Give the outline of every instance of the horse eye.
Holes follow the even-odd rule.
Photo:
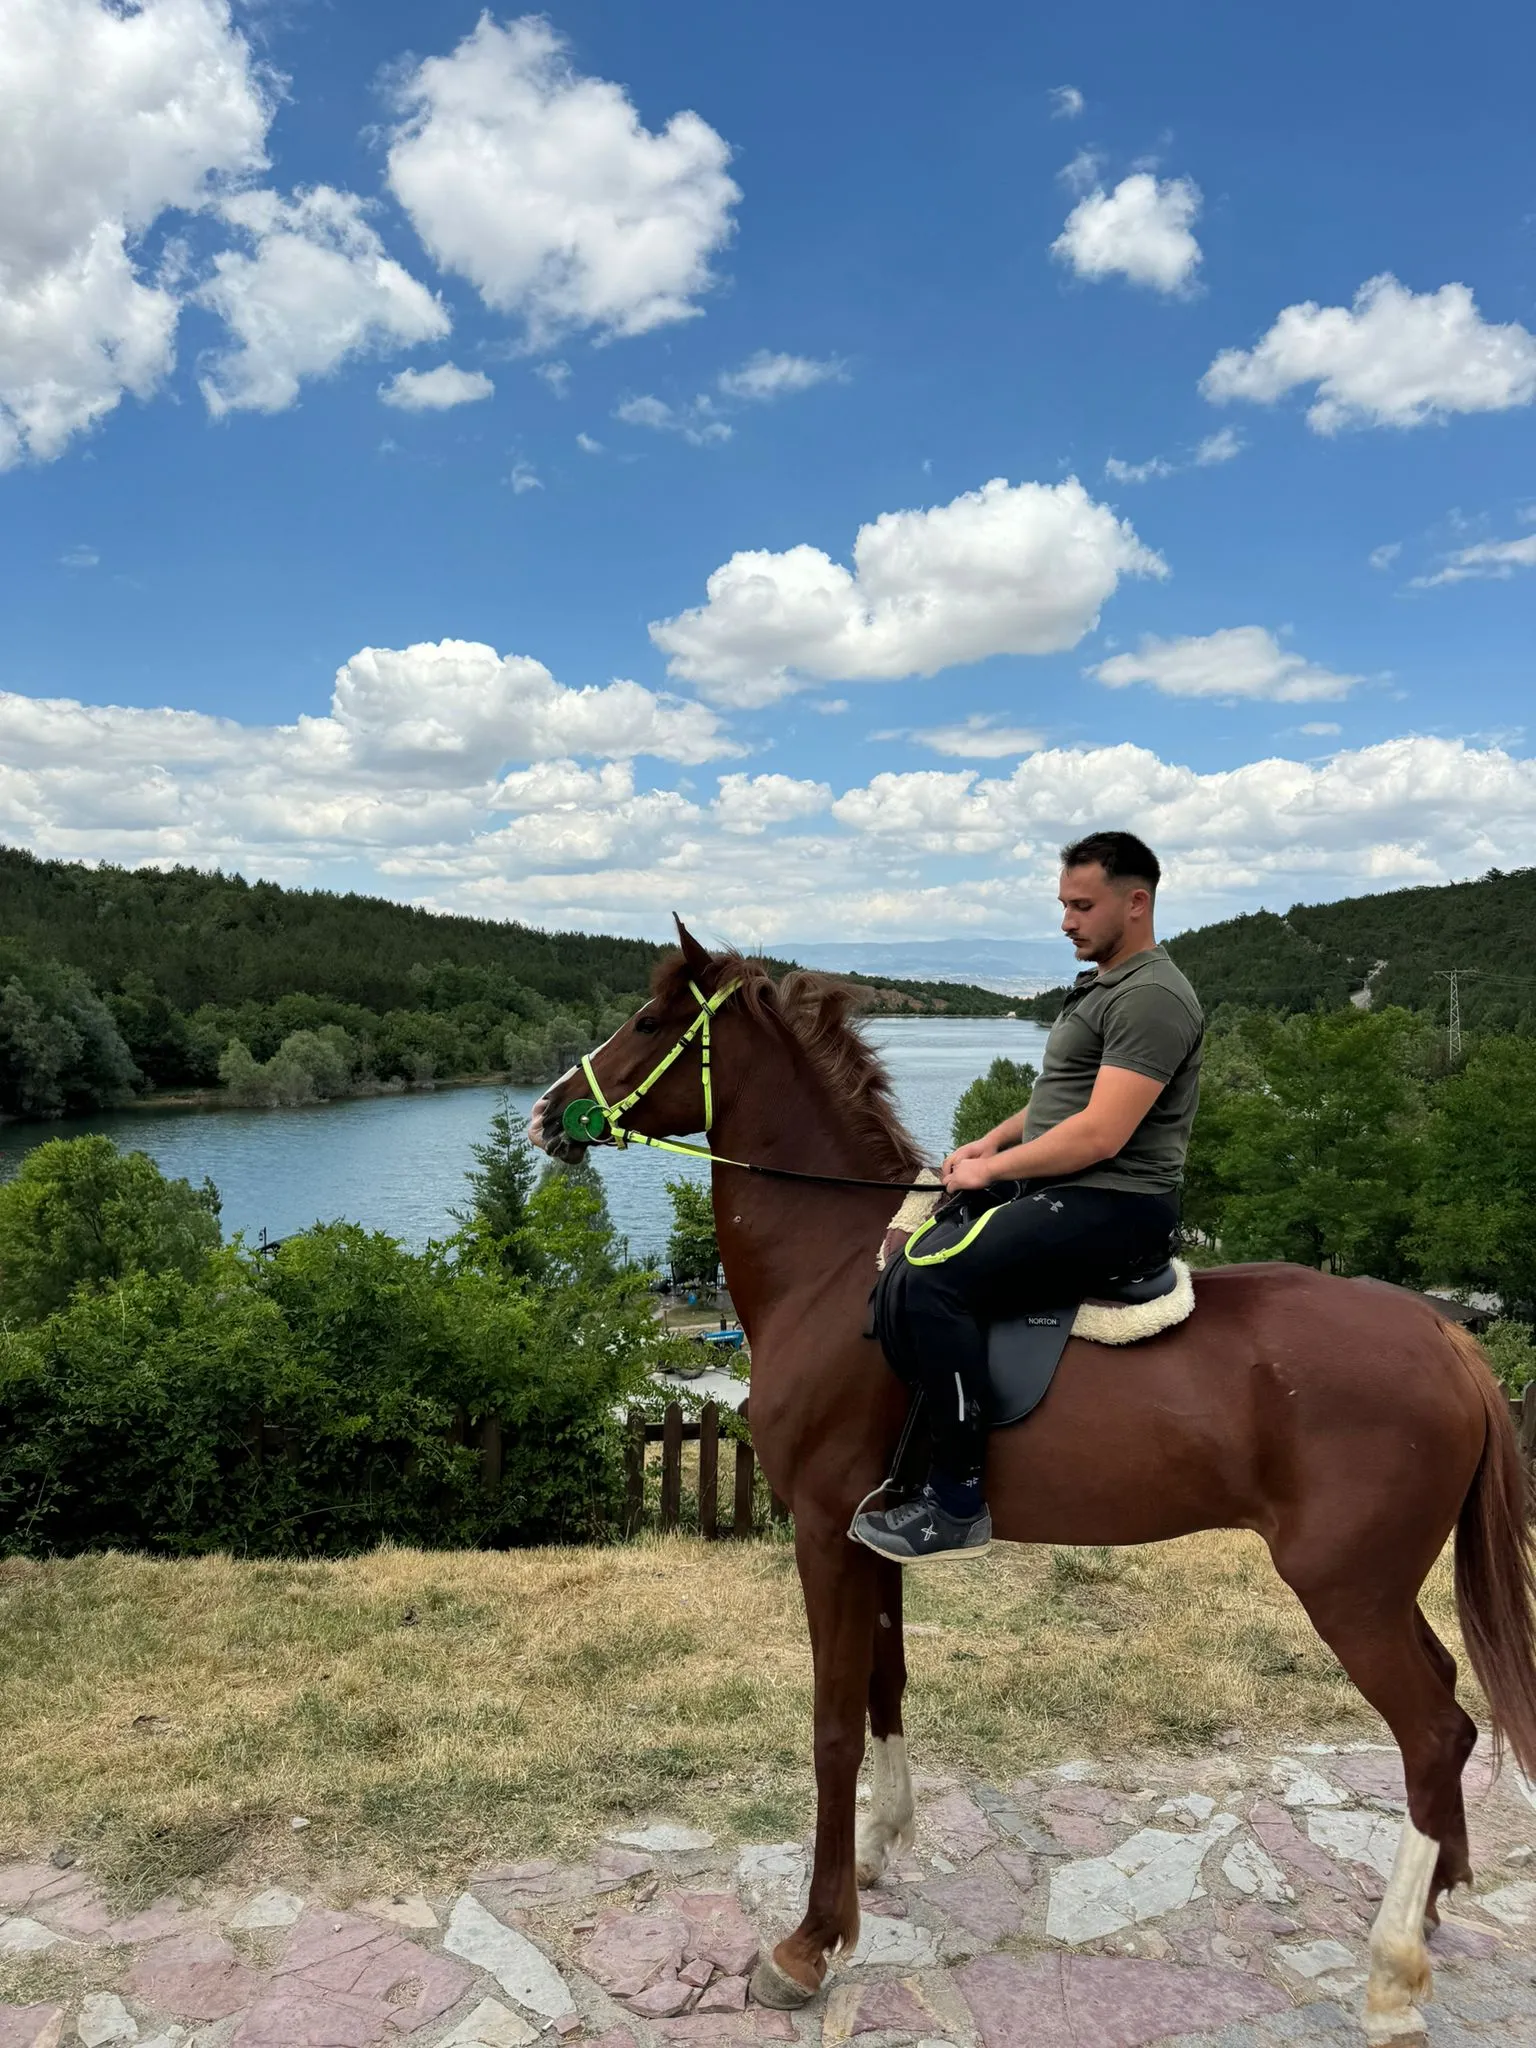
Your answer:
[[[634,1019],[634,1027],[637,1032],[646,1035],[653,1035],[659,1030],[659,1021],[653,1017],[642,1015]]]

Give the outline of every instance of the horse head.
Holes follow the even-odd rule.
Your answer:
[[[710,1004],[730,982],[730,959],[716,960],[675,917],[680,950],[657,963],[651,996],[605,1043],[556,1080],[532,1108],[529,1141],[556,1159],[573,1159],[604,1134],[612,1115],[586,1119],[566,1118],[571,1106],[593,1103],[592,1080],[597,1082],[599,1103],[623,1106],[623,1129],[650,1137],[678,1136],[708,1128],[704,1066],[708,1042],[700,1022],[712,1016]]]

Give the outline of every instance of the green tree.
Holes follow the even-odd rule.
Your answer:
[[[1234,1026],[1238,1043],[1213,1060],[1212,1083],[1204,1096],[1191,1150],[1197,1217],[1230,1259],[1281,1258],[1335,1271],[1398,1279],[1412,1271],[1408,1240],[1421,1164],[1422,1088],[1414,1070],[1420,1049],[1418,1027],[1406,1011],[1345,1009],[1294,1014],[1248,1013]]]
[[[107,1137],[53,1140],[28,1152],[13,1180],[0,1187],[0,1313],[23,1322],[36,1322],[64,1306],[80,1286],[102,1286],[134,1272],[174,1272],[194,1280],[220,1241],[219,1198],[210,1180],[195,1188],[183,1179],[168,1179],[148,1156],[140,1152],[120,1153]]]
[[[545,1288],[607,1289],[619,1274],[614,1232],[602,1186],[593,1170],[555,1166],[543,1174],[528,1199],[522,1236],[535,1284]]]
[[[1027,1105],[1038,1077],[1034,1066],[1000,1057],[993,1061],[985,1076],[979,1077],[969,1085],[959,1098],[954,1112],[951,1139],[955,1148],[974,1142]]]
[[[1536,1304],[1536,1040],[1505,1035],[1475,1042],[1462,1070],[1441,1083],[1428,1126],[1424,1180],[1414,1245],[1429,1281],[1464,1284],[1498,1293],[1508,1307]]]
[[[710,1187],[682,1177],[665,1182],[673,1217],[666,1255],[676,1279],[712,1285],[715,1281],[720,1259]]]
[[[493,1259],[508,1272],[531,1272],[533,1265],[533,1248],[525,1236],[529,1201],[537,1167],[520,1118],[508,1094],[500,1093],[486,1139],[471,1148],[476,1165],[466,1175],[471,1197],[468,1208],[450,1212],[482,1255]]]
[[[110,1012],[82,973],[55,961],[27,959],[8,947],[9,967],[0,969],[0,1111],[17,1116],[52,1116],[109,1104],[125,1096],[142,1078]]]

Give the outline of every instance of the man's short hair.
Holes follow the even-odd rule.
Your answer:
[[[1142,884],[1155,894],[1161,877],[1160,863],[1150,848],[1134,834],[1118,831],[1092,833],[1061,848],[1061,862],[1064,869],[1095,863],[1100,864],[1107,879],[1128,884]]]

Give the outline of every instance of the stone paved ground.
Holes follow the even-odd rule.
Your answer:
[[[767,2042],[872,2048],[1274,2048],[1290,2042],[1356,2042],[1368,1927],[1391,1859],[1403,1798],[1396,1751],[1362,1745],[1255,1757],[1220,1749],[1203,1758],[1074,1763],[1004,1787],[920,1778],[917,1843],[866,1898],[861,1939],[812,2008],[790,2017],[750,2003],[747,1982],[757,1951],[796,1922],[807,1862],[802,1843],[732,1845],[662,1819],[597,1842],[579,1866],[529,1861],[481,1870],[460,1896],[363,1898],[338,1905],[277,1890],[242,1897],[205,1888],[120,1916],[69,1858],[0,1866],[0,1972],[34,1974],[53,1996],[0,2007],[0,2048],[381,2048],[409,2037],[415,2048],[678,2047]],[[1494,1784],[1482,1751],[1468,1768],[1473,1851],[1482,1890],[1462,1896],[1434,1942],[1436,2001],[1426,2010],[1430,2043],[1536,2048],[1536,1800],[1510,1771]]]

